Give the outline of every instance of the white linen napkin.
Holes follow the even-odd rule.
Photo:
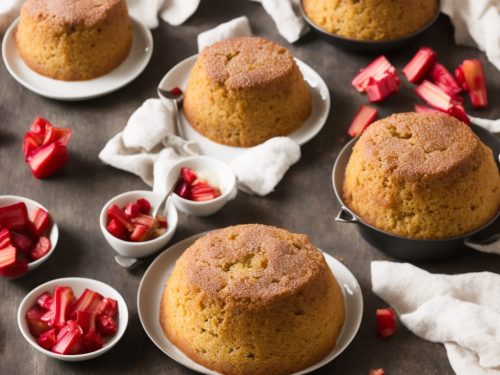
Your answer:
[[[242,16],[221,24],[214,28],[201,33],[197,36],[198,51],[221,40],[229,38],[234,38],[248,36],[252,35],[250,24],[248,19],[246,16]]]
[[[409,264],[384,261],[373,261],[371,265],[372,286],[373,292],[383,299],[395,309],[403,325],[419,337],[432,342],[444,343],[451,366],[457,375],[500,375],[500,275],[488,272],[473,273],[454,275],[432,274]]]
[[[152,29],[157,28],[159,24],[158,19],[158,15],[166,22],[174,26],[177,26],[185,22],[198,8],[200,0],[127,0],[127,4],[131,15],[143,22],[147,27]]]

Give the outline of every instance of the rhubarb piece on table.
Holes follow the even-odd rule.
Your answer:
[[[40,180],[48,177],[62,168],[69,160],[69,154],[66,147],[56,142],[54,142],[41,147],[29,155],[28,156],[26,161],[30,167],[33,175]]]
[[[44,309],[37,305],[31,308],[26,312],[25,317],[30,332],[33,336],[37,337],[47,331],[51,329],[50,323],[42,319],[42,317],[45,313]]]
[[[69,287],[60,286],[55,288],[54,293],[54,326],[57,328],[62,328],[69,319],[70,315],[71,308],[75,298],[72,289]]]
[[[377,331],[380,337],[385,338],[391,336],[395,333],[396,329],[396,314],[392,308],[386,308],[382,309],[376,309],[376,321]]]
[[[30,259],[34,261],[39,259],[46,255],[51,249],[51,244],[50,239],[44,236],[41,236],[38,240],[37,244],[33,247],[29,253]]]
[[[436,62],[437,54],[431,49],[427,47],[421,47],[420,49],[412,59],[402,70],[403,74],[405,75],[409,82],[417,84],[421,82]]]
[[[394,72],[387,71],[377,78],[371,77],[366,88],[367,95],[370,102],[379,102],[386,98],[392,94],[398,91],[400,87],[400,81],[396,73]]]
[[[28,213],[27,208],[24,202],[19,202],[8,206],[0,207],[0,224],[3,228],[12,229],[24,229],[28,225],[29,221]]]
[[[56,331],[55,328],[53,328],[41,334],[37,339],[38,344],[43,348],[47,350],[51,350],[55,345],[57,341]]]
[[[33,212],[30,218],[33,225],[31,227],[32,230],[37,237],[39,237],[43,235],[47,232],[51,225],[51,220],[50,216],[48,212],[41,208],[37,207]]]
[[[348,134],[352,137],[358,136],[371,124],[377,119],[378,113],[377,109],[373,107],[366,105],[362,105],[355,116],[348,130]]]
[[[385,373],[384,369],[380,368],[378,369],[371,369],[369,373],[369,375],[385,375]]]
[[[381,76],[385,73],[390,70],[394,70],[395,73],[395,68],[391,64],[384,55],[380,56],[360,71],[352,81],[352,85],[360,92],[365,92],[366,88],[368,85],[370,78],[376,78]]]
[[[415,104],[414,107],[414,111],[418,113],[444,113],[441,111],[424,105],[416,104]]]
[[[486,81],[482,64],[480,60],[476,59],[469,60],[465,60],[455,71],[455,75],[469,95],[473,108],[483,108],[488,105]]]
[[[455,99],[458,99],[458,94],[463,90],[450,72],[446,68],[446,67],[439,63],[435,63],[429,73],[429,77],[432,82]]]

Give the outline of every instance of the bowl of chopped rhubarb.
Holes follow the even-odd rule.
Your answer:
[[[59,233],[57,225],[53,221],[47,209],[39,203],[27,198],[11,195],[1,195],[0,200],[0,277],[17,278],[38,267],[52,254],[57,244]]]
[[[108,351],[118,342],[125,332],[128,322],[128,311],[126,303],[120,293],[110,286],[100,281],[84,278],[70,277],[49,281],[37,287],[25,296],[19,307],[17,317],[19,329],[29,344],[42,353],[53,358],[66,361],[81,361],[91,359],[101,355]]]
[[[100,215],[100,225],[102,233],[109,244],[117,253],[123,256],[133,258],[146,257],[164,248],[173,236],[177,227],[178,217],[176,209],[170,198],[166,205],[165,212],[159,212],[155,217],[151,216],[154,208],[158,206],[163,198],[163,194],[147,191],[130,191],[111,198],[104,206]]]

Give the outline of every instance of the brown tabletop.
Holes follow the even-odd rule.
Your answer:
[[[149,339],[143,330],[137,314],[136,295],[143,273],[154,257],[148,258],[146,264],[128,273],[112,260],[115,254],[105,241],[99,229],[98,218],[102,205],[111,197],[124,191],[148,188],[137,177],[102,164],[97,156],[107,140],[123,128],[132,113],[145,99],[156,96],[157,84],[167,71],[181,60],[197,53],[196,38],[198,33],[243,14],[249,17],[254,33],[283,43],[299,58],[316,70],[328,84],[332,98],[332,106],[327,123],[319,135],[302,147],[302,158],[288,173],[273,193],[264,198],[240,194],[222,210],[207,219],[180,214],[178,229],[171,243],[203,231],[241,223],[265,223],[308,234],[316,245],[343,262],[355,275],[363,288],[364,302],[363,322],[354,341],[339,357],[315,373],[366,375],[370,368],[384,367],[387,374],[453,374],[442,345],[423,341],[401,326],[394,337],[384,340],[378,338],[375,329],[375,309],[387,305],[371,292],[370,261],[388,258],[361,239],[354,225],[335,223],[333,219],[339,208],[333,193],[331,175],[333,163],[346,138],[346,130],[357,108],[368,100],[351,88],[350,81],[357,71],[373,59],[375,55],[361,55],[343,51],[311,33],[294,45],[289,44],[278,34],[274,23],[259,4],[251,1],[218,0],[202,1],[198,12],[181,27],[172,27],[163,22],[153,33],[155,46],[152,60],[140,77],[121,90],[101,98],[78,102],[63,102],[43,98],[22,87],[9,75],[4,65],[0,65],[0,194],[14,194],[34,199],[48,208],[59,225],[60,239],[54,254],[44,265],[18,280],[0,280],[0,374],[74,374],[93,373],[150,374],[156,373],[183,374],[194,373],[165,356]],[[106,282],[120,291],[128,304],[130,316],[128,328],[123,338],[110,352],[96,359],[79,363],[64,362],[51,359],[33,349],[21,335],[16,322],[17,309],[21,300],[31,289],[49,280],[68,276],[90,277]],[[420,42],[386,54],[395,67],[402,68],[422,43],[436,49],[441,62],[451,69],[467,58],[478,58],[483,61],[488,82],[489,107],[481,112],[472,110],[466,98],[465,107],[471,114],[491,118],[500,118],[500,74],[478,50],[454,45],[452,27],[447,17],[441,16],[436,24],[427,31]],[[36,180],[24,163],[21,145],[23,136],[36,116],[46,117],[55,124],[74,129],[70,145],[71,161],[60,174],[43,181]],[[500,273],[500,257],[471,251],[465,251],[452,259],[418,265],[433,272],[456,273],[487,270]],[[377,106],[381,116],[412,109],[418,99],[403,78],[403,88],[398,94]]]

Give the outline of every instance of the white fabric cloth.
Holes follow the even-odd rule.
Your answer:
[[[488,60],[500,71],[500,4],[498,0],[441,0],[441,11],[450,17],[455,29],[455,43],[475,47],[485,52]]]
[[[488,272],[472,273],[456,275],[431,274],[410,264],[384,261],[373,261],[371,265],[372,288],[374,293],[383,299],[394,308],[403,324],[416,335],[426,340],[445,344],[450,364],[457,375],[500,375],[500,275]]]
[[[14,20],[18,15],[20,7],[23,1],[21,0],[0,0],[0,35],[2,35],[8,27]]]
[[[271,17],[275,23],[280,34],[290,43],[294,43],[304,34],[309,30],[309,28],[306,23],[301,14],[300,7],[300,0],[251,0],[261,3],[266,11]]]
[[[174,26],[177,26],[185,22],[198,8],[200,0],[127,0],[127,4],[129,9],[130,14],[142,22],[148,27],[153,29],[159,26],[158,15],[166,22]]]
[[[469,115],[469,118],[472,123],[485,129],[493,133],[500,133],[500,119],[494,120],[480,118],[474,117]]]
[[[204,48],[217,42],[224,39],[248,36],[252,35],[250,24],[248,19],[246,16],[242,16],[221,24],[214,28],[201,33],[197,36],[198,51],[200,51]]]

